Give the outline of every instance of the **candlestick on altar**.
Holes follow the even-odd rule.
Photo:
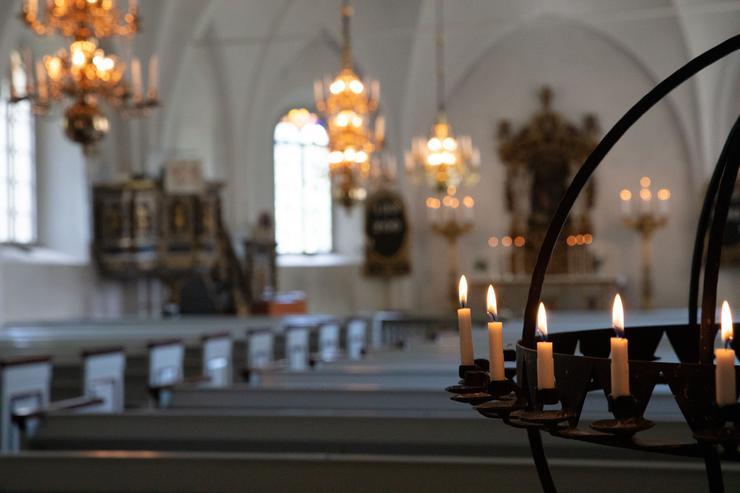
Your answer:
[[[466,366],[474,366],[474,354],[472,338],[472,323],[471,310],[467,306],[467,290],[468,290],[466,277],[464,275],[460,277],[459,286],[459,299],[460,307],[457,311],[460,345],[461,365]]]
[[[717,405],[721,407],[737,403],[736,387],[735,363],[735,355],[734,350],[728,347],[733,338],[733,324],[731,312],[728,302],[724,300],[721,310],[721,339],[726,347],[715,349],[716,366],[715,369],[715,392]]]
[[[612,325],[616,333],[616,337],[612,337],[610,341],[611,347],[611,397],[614,398],[630,395],[628,356],[628,341],[624,336],[624,320],[623,307],[620,295],[615,296],[612,313]]]
[[[540,301],[537,317],[537,331],[539,335],[543,340],[537,341],[537,386],[538,390],[555,389],[554,369],[553,348],[552,343],[547,341],[547,319],[544,304]]]
[[[433,197],[427,198],[426,205],[429,210],[428,215],[431,222],[432,231],[446,239],[448,246],[448,272],[450,295],[450,300],[454,305],[456,298],[456,282],[459,270],[459,262],[458,241],[460,237],[471,231],[473,227],[472,212],[474,205],[474,198],[467,196],[463,199],[462,208],[460,201],[457,197],[457,189],[451,186],[442,200]]]
[[[629,190],[625,189],[620,192],[621,208],[624,224],[629,228],[639,233],[641,240],[641,308],[646,309],[652,308],[653,302],[652,260],[652,236],[655,231],[665,226],[667,222],[668,204],[671,195],[669,190],[664,188],[659,190],[657,196],[658,208],[654,207],[653,195],[650,188],[652,182],[650,178],[646,176],[640,179],[639,206],[636,211],[632,206],[631,202],[633,194]]]
[[[492,381],[505,381],[503,342],[503,323],[497,320],[497,303],[494,289],[492,285],[489,285],[487,295],[487,311],[491,319],[488,323],[489,349],[489,368],[490,376]]]

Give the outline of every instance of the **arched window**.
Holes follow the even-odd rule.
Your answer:
[[[16,93],[25,93],[26,75],[21,65],[21,58],[18,52],[11,52],[11,81],[5,81],[0,88],[0,242],[9,243],[30,244],[36,242],[36,176],[34,151],[35,147],[35,138],[31,103],[27,100],[11,103],[10,96],[15,92],[10,90],[10,83],[17,89]]]
[[[328,136],[324,127],[320,124],[316,115],[305,109],[291,109],[274,128],[274,152],[275,230],[278,254],[310,254],[331,252],[332,247],[332,225],[330,180],[328,174]]]

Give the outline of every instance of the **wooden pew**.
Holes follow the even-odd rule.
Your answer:
[[[224,453],[95,451],[91,452],[35,452],[0,457],[0,490],[6,493],[66,492],[87,493],[138,492],[165,493],[201,493],[217,491],[223,493],[272,493],[276,491],[288,493],[337,492],[370,493],[409,491],[422,491],[426,493],[448,493],[452,491],[476,491],[488,485],[498,493],[515,493],[541,491],[530,458],[490,457],[479,458],[358,455]],[[706,491],[706,481],[702,464],[696,461],[626,461],[618,463],[598,458],[552,460],[551,467],[561,491],[598,491],[607,493],[628,491],[622,486],[635,483],[624,478],[639,478],[639,491]],[[726,491],[740,491],[740,469],[734,463],[723,466]]]
[[[100,353],[88,353],[85,357],[85,396],[50,403],[50,386],[52,371],[51,358],[47,356],[19,358],[0,362],[0,451],[5,452],[13,452],[19,449],[21,437],[20,431],[26,431],[37,425],[37,420],[50,412],[67,410],[76,412],[115,411],[117,403],[115,399],[122,388],[123,374],[120,365],[121,350],[112,351],[107,350]],[[113,361],[117,359],[118,367]]]

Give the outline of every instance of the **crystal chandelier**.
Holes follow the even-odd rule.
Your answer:
[[[342,69],[332,80],[316,81],[314,87],[316,107],[325,119],[329,138],[329,169],[332,182],[332,193],[336,201],[347,207],[351,207],[355,202],[363,200],[367,194],[362,182],[367,178],[370,169],[370,160],[378,138],[382,139],[383,127],[382,118],[377,117],[379,94],[379,85],[377,81],[367,80],[363,82],[353,69],[350,35],[350,21],[352,9],[347,0],[341,6],[342,28],[342,48],[341,53]]]
[[[437,117],[428,137],[417,137],[412,140],[411,150],[406,153],[405,160],[407,170],[411,176],[420,179],[426,179],[439,194],[443,193],[450,187],[475,184],[479,178],[478,171],[480,160],[480,153],[472,144],[471,138],[467,136],[455,137],[446,115],[444,100],[445,89],[444,68],[444,44],[441,1],[436,8],[437,16],[436,53],[437,73]]]
[[[39,35],[49,35],[58,34],[80,40],[94,37],[100,39],[116,35],[131,36],[139,31],[139,21],[137,4],[135,0],[129,0],[128,10],[124,15],[117,9],[114,0],[46,0],[43,15],[39,13],[38,0],[24,0],[21,17],[25,24]]]

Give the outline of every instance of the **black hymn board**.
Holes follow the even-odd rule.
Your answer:
[[[388,277],[406,274],[410,272],[409,246],[409,228],[403,199],[396,191],[381,189],[368,196],[365,207],[365,237],[366,241],[364,273],[368,276],[375,277]]]

